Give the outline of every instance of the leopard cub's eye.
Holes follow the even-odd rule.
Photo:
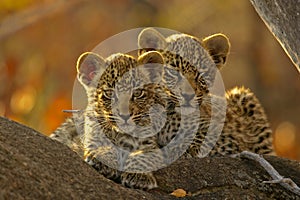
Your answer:
[[[145,93],[144,94],[144,90],[140,89],[136,89],[138,90],[134,90],[132,95],[133,95],[134,98],[139,98],[143,97]]]
[[[105,89],[104,91],[103,89],[103,94],[105,98],[110,99],[114,96],[113,95],[114,91],[111,89]]]
[[[164,69],[170,74],[175,75],[177,75],[179,72],[175,69],[169,68]]]
[[[169,75],[175,77],[180,77],[181,76],[180,72],[174,69],[165,69],[168,74]]]

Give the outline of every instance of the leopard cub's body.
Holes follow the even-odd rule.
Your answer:
[[[256,97],[249,89],[241,88],[236,88],[228,92],[224,96],[214,94],[210,91],[214,84],[216,73],[224,64],[229,50],[229,41],[222,33],[201,40],[194,37],[183,34],[172,35],[166,38],[151,27],[142,31],[139,36],[140,55],[137,59],[124,54],[116,54],[104,59],[93,53],[87,53],[82,55],[77,63],[78,79],[85,88],[88,98],[88,105],[86,109],[68,119],[50,136],[67,145],[75,151],[102,174],[109,178],[119,181],[126,186],[144,189],[150,189],[156,186],[156,181],[150,171],[166,166],[181,156],[188,157],[202,157],[206,155],[227,154],[237,153],[245,150],[263,154],[273,154],[271,131],[263,109]]]

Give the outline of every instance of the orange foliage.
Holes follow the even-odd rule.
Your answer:
[[[61,122],[63,122],[66,117],[70,116],[70,114],[66,113],[63,112],[63,110],[72,108],[72,103],[70,99],[70,98],[65,95],[57,95],[51,102],[48,106],[45,112],[44,116],[45,128],[45,133],[46,131],[48,135],[49,134],[53,131],[59,126]]]

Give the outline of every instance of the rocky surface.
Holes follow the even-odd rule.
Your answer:
[[[155,172],[159,184],[159,188],[149,191],[143,191],[126,188],[105,178],[79,158],[76,153],[73,152],[65,146],[43,135],[32,129],[12,121],[4,118],[0,118],[0,199],[175,199],[179,198],[170,195],[173,191],[180,188],[187,192],[187,195],[180,199],[294,199],[300,199],[300,197],[288,191],[277,184],[265,184],[261,182],[265,180],[270,180],[270,176],[254,161],[243,159],[224,157],[219,157],[199,159],[191,159],[179,160],[168,167]],[[300,162],[275,157],[267,156],[267,160],[276,168],[281,175],[292,178],[296,184],[300,185]]]

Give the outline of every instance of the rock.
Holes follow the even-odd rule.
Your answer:
[[[169,194],[178,189],[182,189],[187,192],[186,196],[180,199],[223,199],[227,198],[232,199],[300,199],[300,197],[286,190],[277,184],[263,184],[262,181],[266,180],[270,180],[270,176],[254,161],[235,158],[223,157],[185,159],[179,160],[166,168],[157,171],[155,174],[158,180],[159,188],[149,191],[143,191],[126,188],[105,178],[79,158],[76,154],[67,147],[43,135],[32,129],[5,118],[0,118],[0,199],[175,199],[179,198]],[[292,178],[296,184],[300,185],[300,162],[269,156],[265,157],[279,172],[283,176]]]

